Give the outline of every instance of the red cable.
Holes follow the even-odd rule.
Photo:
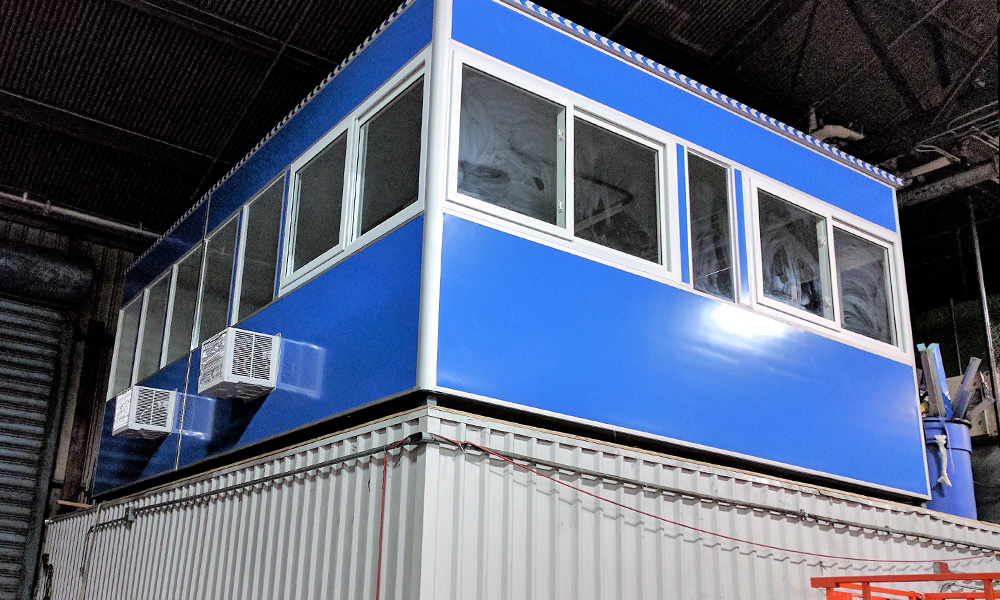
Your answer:
[[[662,517],[621,503],[574,486],[554,478],[528,466],[489,449],[469,441],[459,442],[438,434],[433,435],[458,447],[469,446],[495,457],[550,481],[596,499],[681,528],[735,542],[788,553],[830,559],[860,562],[891,563],[925,563],[965,561],[1000,556],[1000,551],[971,557],[959,558],[922,560],[857,558],[790,549],[743,539],[699,528]]]
[[[406,438],[387,448],[383,459],[381,501],[378,544],[376,581],[375,594],[375,600],[379,600],[380,596],[381,571],[384,523],[387,474],[387,465],[389,454],[392,450],[402,445],[406,440]]]

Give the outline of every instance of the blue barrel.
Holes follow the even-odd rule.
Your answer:
[[[970,427],[966,422],[939,418],[925,418],[923,423],[929,477],[932,499],[925,504],[929,509],[976,520],[977,516],[971,462],[971,442]],[[934,436],[946,435],[947,474],[952,485],[948,486],[938,481],[941,475],[943,463],[940,448]]]

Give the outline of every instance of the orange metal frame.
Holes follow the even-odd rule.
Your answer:
[[[815,577],[811,579],[811,587],[826,589],[826,600],[853,600],[859,597],[865,600],[898,600],[903,599],[916,600],[975,599],[1000,600],[1000,590],[994,589],[994,582],[1000,582],[1000,572],[972,573],[960,573],[943,572],[939,573],[860,576]],[[873,584],[898,583],[915,583],[917,582],[963,582],[982,583],[982,589],[957,592],[919,592],[874,586]]]

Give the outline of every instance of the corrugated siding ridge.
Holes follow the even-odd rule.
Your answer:
[[[126,272],[128,272],[155,248],[189,216],[210,198],[211,194],[218,189],[239,169],[269,141],[299,112],[343,71],[364,50],[417,0],[405,0],[402,4],[371,34],[294,108],[262,139],[245,155],[190,208],[169,228],[140,256],[129,267]]]
[[[712,479],[713,490],[704,490],[705,484],[688,486],[684,490],[711,500],[753,508],[757,504],[790,509],[782,512],[825,520],[838,521],[846,525],[875,527],[900,534],[942,539],[934,531],[938,523],[951,530],[981,537],[977,539],[949,539],[944,541],[1000,550],[1000,525],[962,518],[914,506],[862,496],[829,488],[803,484],[753,473],[590,440],[579,437],[571,437],[541,429],[531,429],[466,413],[436,407],[430,410],[431,424],[429,433],[440,433],[449,437],[462,425],[466,431],[475,431],[474,441],[503,454],[540,459],[535,463],[562,469],[571,469],[589,476],[602,473],[641,483],[641,466],[645,464],[662,466],[692,475],[692,479],[707,477]],[[736,495],[735,490],[719,491],[719,480],[752,486],[764,498],[752,500]],[[869,512],[878,517],[866,523],[859,523],[834,514],[838,508]],[[825,502],[830,509],[825,512],[800,512],[803,497]],[[539,441],[559,457],[544,457],[537,454]],[[909,522],[920,522],[925,529],[914,531],[904,525]],[[528,452],[529,438],[519,432],[531,431],[535,444]],[[582,460],[575,452],[598,464],[593,465],[573,464]]]

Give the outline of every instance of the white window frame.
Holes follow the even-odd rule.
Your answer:
[[[857,344],[872,342],[876,344],[900,346],[903,335],[899,320],[899,307],[901,295],[896,277],[894,243],[875,235],[863,228],[858,227],[856,223],[851,223],[835,216],[833,227],[873,243],[886,251],[886,256],[888,275],[886,283],[886,290],[888,297],[895,344],[889,344],[849,330],[839,323],[842,334],[852,339]],[[834,268],[836,268],[836,244],[832,242],[831,255],[833,259]],[[840,294],[840,288],[835,290],[839,300]],[[839,271],[837,275],[839,284]]]
[[[201,344],[200,340],[201,320],[203,305],[203,298],[207,268],[209,242],[234,220],[241,219],[243,212],[242,208],[231,215],[211,232],[201,241],[203,250],[197,300],[197,304],[192,334],[191,351],[199,348]],[[230,276],[230,290],[225,323],[227,327],[231,322],[234,292],[236,260],[241,241],[242,223],[238,221],[236,227],[236,239],[234,250],[233,265]]]
[[[238,322],[245,263],[245,255],[250,209],[257,200],[275,186],[280,184],[282,191],[282,203],[279,212],[279,219],[284,215],[285,207],[285,192],[287,184],[285,178],[289,171],[285,169],[261,188],[237,211],[240,221],[234,259],[234,274],[231,288],[230,313],[226,323],[233,326]],[[279,232],[279,253],[276,271],[272,279],[272,297],[265,307],[274,302],[276,296],[273,292],[275,279],[280,277],[281,261],[281,245],[282,225],[279,221],[275,226]]]
[[[464,216],[576,254],[674,283],[680,283],[680,265],[679,206],[677,185],[671,185],[678,177],[676,156],[677,138],[648,124],[472,49],[457,44],[453,46],[450,99],[447,183],[447,203],[450,210]],[[560,225],[554,225],[461,193],[458,189],[458,164],[461,106],[462,74],[465,65],[563,107],[557,181],[562,219]],[[575,236],[574,169],[574,131],[577,118],[638,143],[657,152],[658,253],[660,262],[652,262]]]
[[[422,213],[425,205],[425,189],[430,83],[425,76],[429,52],[428,48],[420,53],[295,160],[288,169],[289,184],[284,215],[284,227],[277,298],[281,297],[301,285]],[[362,195],[360,166],[362,158],[361,129],[374,116],[413,84],[423,78],[422,95],[421,142],[417,201],[405,208],[363,235],[359,235]],[[346,131],[347,140],[341,220],[338,244],[293,272],[294,226],[297,219],[298,195],[296,174],[310,160]]]
[[[143,343],[143,336],[147,322],[148,303],[151,290],[164,279],[172,277],[175,265],[171,265],[167,270],[151,282],[143,291],[143,302],[140,320],[139,336],[137,340],[135,357],[131,379],[133,383],[138,383],[139,360]],[[164,317],[164,326],[163,337],[160,341],[160,348],[157,358],[156,367],[150,377],[163,367],[164,343],[168,330],[170,318],[170,307],[172,303],[172,291],[174,283],[171,279],[167,287],[167,300],[166,313]]]
[[[170,337],[173,326],[173,316],[178,275],[180,264],[204,247],[204,239],[201,239],[170,267],[171,282],[167,310],[167,319],[164,331],[164,339],[161,350],[160,369],[166,367],[168,363]],[[200,317],[199,308],[201,285],[201,277],[204,266],[204,254],[199,264],[199,282],[196,292],[191,338],[196,338],[198,323]],[[189,338],[186,353],[188,353],[194,349],[192,339]]]
[[[690,287],[693,292],[706,297],[733,304],[739,304],[742,281],[742,276],[740,266],[742,261],[739,245],[739,228],[736,201],[736,190],[735,169],[734,165],[699,148],[689,145],[684,145],[685,159],[684,171],[680,176],[684,178],[685,188],[685,194],[683,200],[683,209],[686,215],[688,254],[688,272],[691,279]],[[732,263],[733,299],[724,298],[698,290],[694,286],[694,242],[693,238],[691,204],[690,161],[691,156],[695,156],[701,159],[719,166],[725,169],[727,182],[727,205],[729,217],[729,243]]]
[[[110,374],[108,382],[107,399],[113,398],[116,392],[114,389],[115,380],[117,375],[119,352],[122,339],[124,314],[131,306],[137,302],[144,303],[145,293],[145,289],[119,309],[117,331],[116,338],[112,354],[112,360]],[[133,368],[130,374],[129,382],[126,387],[132,385],[132,377],[135,371],[135,352],[138,351],[140,330],[137,327],[136,347],[133,354]],[[143,306],[140,306],[140,317],[139,324],[141,327]]]
[[[902,296],[897,266],[900,262],[899,250],[901,243],[899,234],[870,222],[788,186],[750,171],[746,176],[748,208],[746,221],[749,259],[753,283],[751,287],[751,306],[763,313],[794,323],[803,324],[813,331],[832,333],[834,338],[853,346],[890,358],[911,362],[901,320],[900,300]],[[833,309],[833,320],[828,319],[765,297],[763,287],[759,201],[758,190],[770,193],[791,204],[825,219],[827,242],[825,249],[829,264]],[[887,250],[890,288],[886,291],[891,297],[892,324],[896,343],[891,344],[843,329],[839,278],[833,234],[834,226],[882,246]]]
[[[352,216],[349,205],[354,193],[353,187],[355,178],[352,156],[356,147],[356,134],[349,119],[345,119],[323,136],[303,154],[294,161],[287,170],[289,179],[284,232],[284,243],[281,264],[281,288],[292,287],[314,275],[336,256],[345,250],[345,238],[349,229],[348,222]],[[294,254],[296,246],[296,226],[298,219],[300,182],[299,173],[310,161],[333,144],[341,135],[345,136],[346,149],[343,179],[340,226],[336,244],[298,269],[294,269]]]

